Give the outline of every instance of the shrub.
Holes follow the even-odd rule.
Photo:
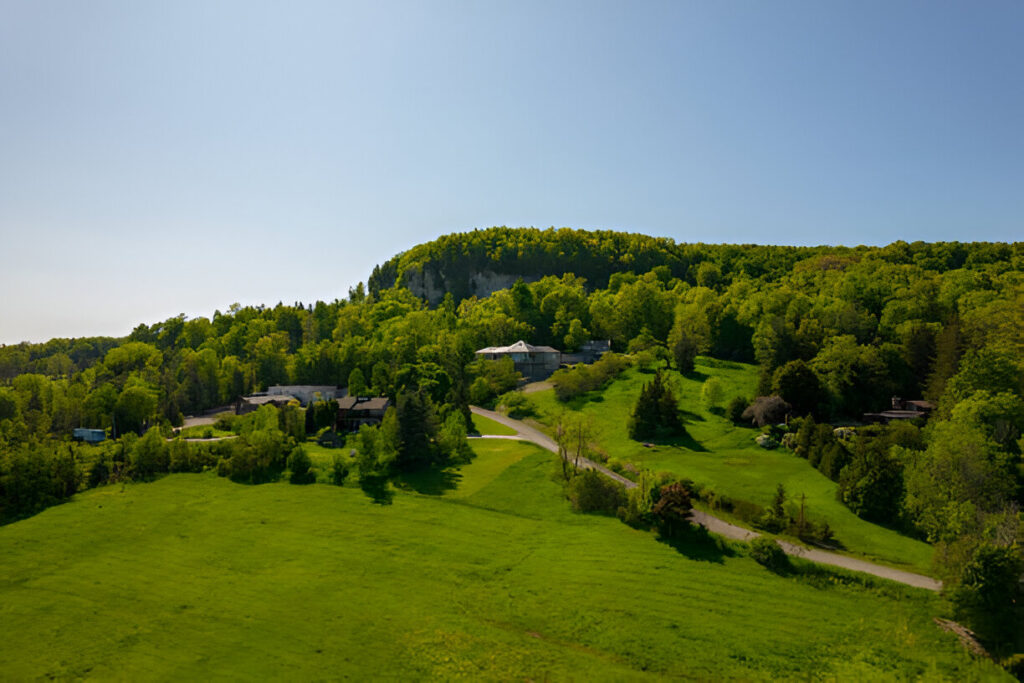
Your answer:
[[[630,361],[622,355],[608,352],[604,354],[600,359],[590,366],[578,364],[570,368],[564,368],[557,371],[547,380],[553,385],[556,398],[564,402],[584,393],[600,388],[630,366]]]
[[[735,516],[744,521],[751,524],[758,523],[765,513],[765,509],[761,506],[755,503],[744,500],[732,500],[732,511]]]
[[[709,411],[715,411],[720,405],[724,397],[724,387],[721,381],[715,377],[710,377],[702,384],[701,397],[702,402]]]
[[[594,470],[582,470],[577,476],[571,479],[568,485],[568,496],[576,510],[587,513],[614,514],[628,502],[624,487]]]
[[[338,486],[342,486],[348,475],[348,466],[344,458],[338,452],[333,456],[331,471],[331,480],[334,485]]]
[[[214,424],[214,428],[225,431],[234,431],[234,427],[237,420],[238,416],[230,413],[226,413],[219,416]]]
[[[689,516],[692,506],[690,490],[680,481],[660,487],[658,500],[651,509],[662,537],[671,538],[676,537],[689,527]]]
[[[535,411],[532,401],[524,394],[518,391],[511,391],[502,395],[498,400],[498,409],[504,411],[510,417],[517,419],[534,415]]]
[[[338,435],[332,427],[324,427],[316,433],[316,443],[322,447],[331,448],[339,447],[343,442],[343,438]]]
[[[747,398],[740,396],[735,396],[728,404],[726,408],[726,415],[732,422],[737,423],[741,422],[743,413],[746,409],[749,403]]]
[[[300,446],[296,446],[291,452],[287,460],[288,467],[291,472],[290,482],[294,484],[308,484],[314,482],[316,477],[315,472],[311,471],[312,463],[308,455]]]
[[[165,441],[158,428],[154,427],[147,431],[145,435],[136,441],[131,456],[131,464],[133,477],[141,479],[149,479],[160,473],[169,471],[169,456]]]
[[[791,409],[790,405],[778,396],[759,396],[741,414],[741,419],[753,421],[760,427],[770,424],[776,424],[783,421]]]
[[[790,568],[790,563],[788,557],[780,546],[772,539],[763,536],[755,539],[750,543],[750,556],[761,565],[776,573],[784,572]]]

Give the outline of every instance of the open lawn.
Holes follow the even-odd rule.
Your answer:
[[[483,435],[510,435],[515,434],[515,430],[508,427],[486,417],[474,414],[472,416],[472,426],[476,433]]]
[[[212,425],[200,425],[185,427],[179,430],[180,437],[192,439],[199,438],[218,438],[236,436],[233,432],[216,428]]]
[[[709,376],[719,377],[725,388],[725,402],[737,395],[752,397],[756,383],[757,367],[699,357],[695,373],[687,377],[672,373],[676,394],[685,415],[689,437],[649,448],[628,438],[626,424],[642,385],[653,377],[636,369],[629,370],[602,391],[591,393],[562,405],[556,400],[553,391],[536,392],[529,397],[538,408],[539,419],[550,424],[559,411],[568,408],[594,416],[599,446],[608,457],[628,461],[655,471],[665,470],[684,476],[721,494],[767,506],[775,493],[777,484],[782,483],[793,501],[806,494],[806,512],[813,521],[827,521],[846,550],[859,557],[926,574],[931,570],[932,547],[927,544],[860,519],[836,499],[836,484],[787,449],[765,450],[753,443],[758,430],[736,426],[724,417],[705,410],[700,401],[702,382]]]
[[[573,514],[551,478],[552,456],[531,445],[503,441],[473,441],[477,459],[444,479],[436,495],[417,493],[414,486],[372,499],[356,487],[233,484],[212,474],[171,475],[153,483],[95,489],[27,520],[0,528],[0,654],[4,679],[87,677],[129,679],[317,678],[630,679],[645,677],[890,679],[916,677],[967,680],[1002,676],[992,664],[971,660],[957,640],[931,622],[943,607],[935,594],[880,582],[873,587],[775,576],[732,547],[704,542],[671,546],[611,519]]]

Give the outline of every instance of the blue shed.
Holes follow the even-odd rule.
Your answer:
[[[74,428],[73,433],[73,438],[91,443],[97,443],[105,440],[106,436],[104,429],[78,428]]]

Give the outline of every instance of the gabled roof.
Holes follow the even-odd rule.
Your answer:
[[[501,347],[488,347],[479,350],[475,353],[499,354],[510,353],[529,353],[533,352],[552,353],[559,353],[559,351],[549,346],[536,346],[528,344],[522,340],[520,340],[509,346]]]
[[[349,396],[340,399],[336,399],[339,409],[348,410],[368,411],[373,410],[386,410],[390,404],[390,400],[386,397],[376,397],[370,398]]]

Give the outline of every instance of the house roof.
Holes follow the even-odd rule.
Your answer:
[[[287,394],[291,392],[309,393],[313,393],[318,391],[322,393],[338,391],[337,385],[275,385],[268,388],[267,393],[272,395],[277,394]]]
[[[864,413],[865,417],[879,417],[887,419],[912,419],[922,417],[922,413],[920,411],[912,410],[889,410],[875,413]]]
[[[348,396],[340,399],[336,399],[339,409],[348,410],[368,411],[375,410],[386,410],[390,404],[390,400],[386,397],[378,397],[366,398]]]
[[[528,344],[522,340],[520,340],[510,346],[500,347],[487,347],[479,350],[475,353],[497,354],[516,353],[533,353],[537,352],[546,353],[559,353],[559,351],[549,346],[536,346]]]
[[[297,401],[299,400],[290,395],[282,394],[278,394],[276,395],[258,395],[242,397],[242,400],[253,405],[261,405],[269,403],[287,403],[293,400]]]

